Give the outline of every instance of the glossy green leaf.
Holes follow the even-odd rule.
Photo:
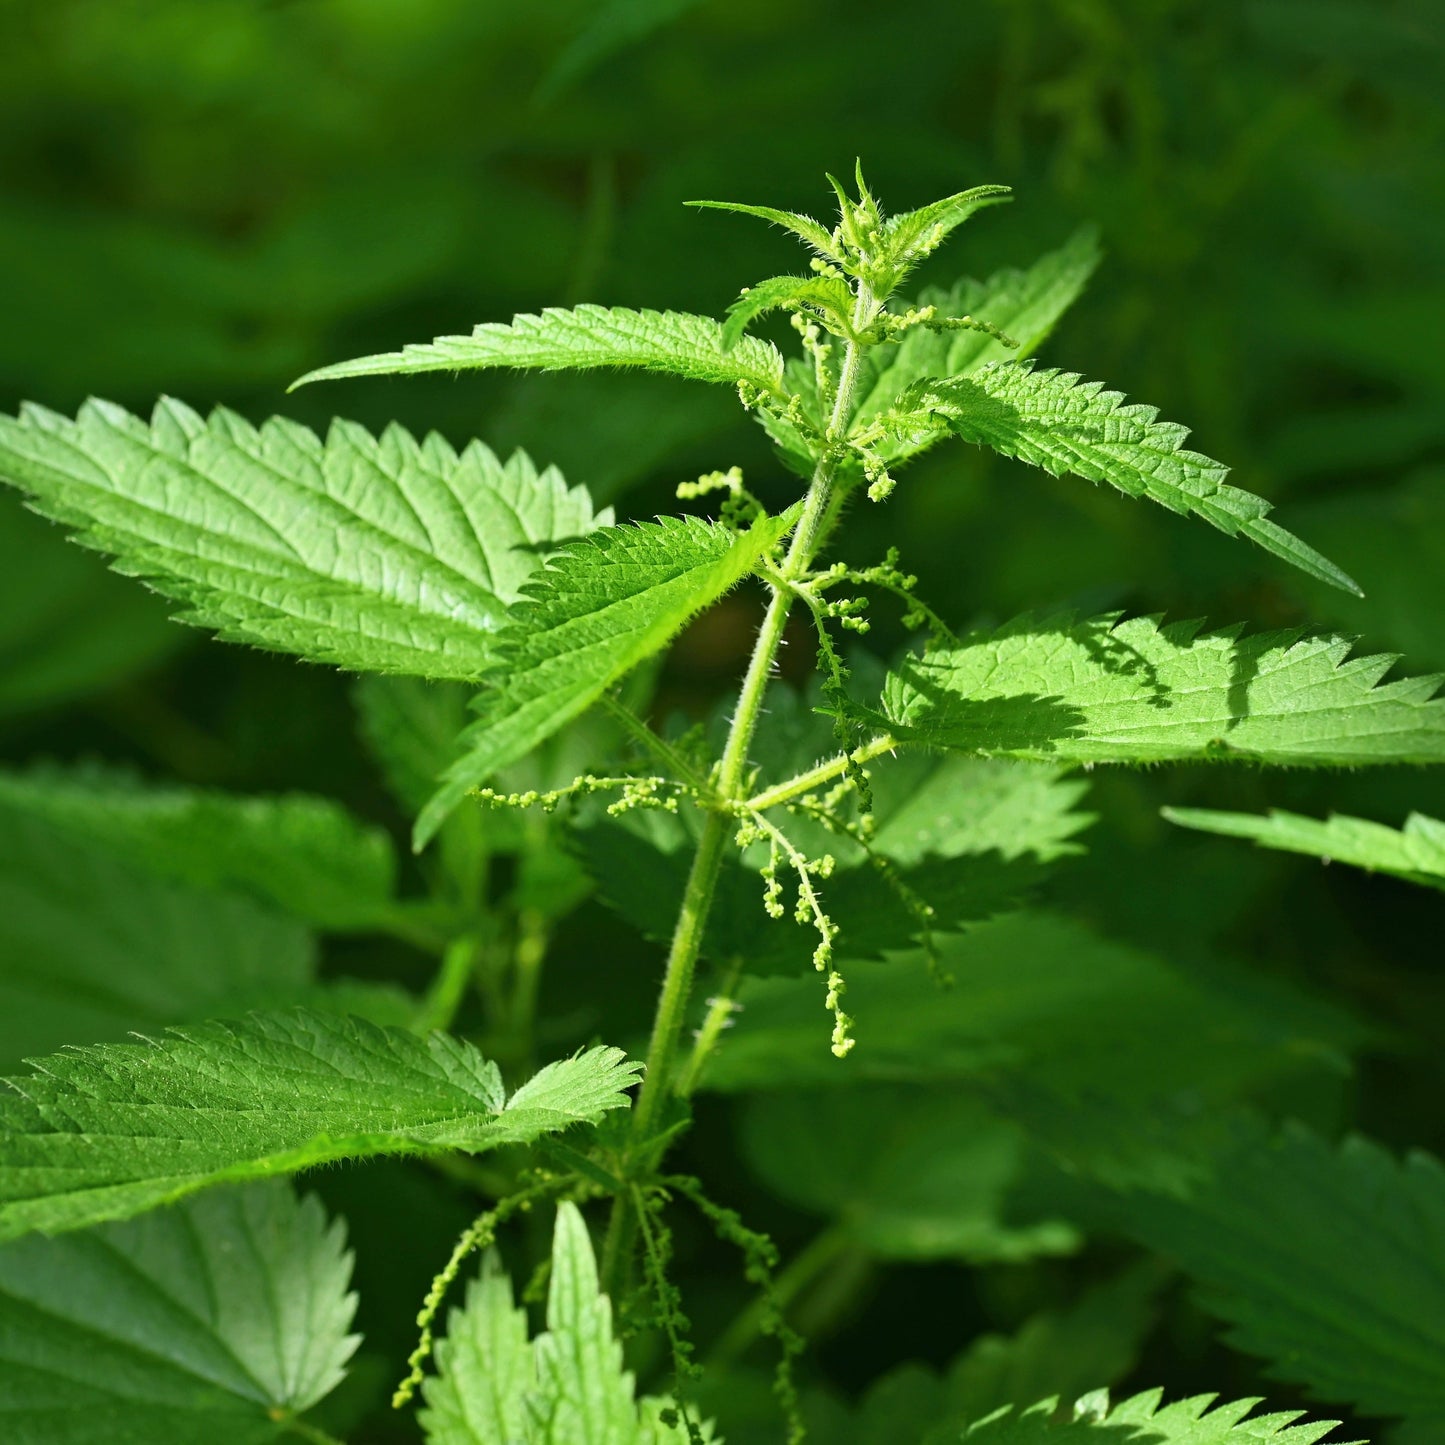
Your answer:
[[[1197,1396],[1162,1406],[1162,1390],[1133,1396],[1111,1408],[1097,1395],[1083,1397],[1070,1420],[1054,1421],[1056,1402],[1050,1401],[1018,1411],[1003,1411],[971,1425],[961,1439],[981,1445],[1049,1445],[1056,1441],[1069,1445],[1086,1442],[1146,1445],[1258,1445],[1258,1441],[1279,1445],[1312,1445],[1333,1430],[1337,1421],[1299,1423],[1302,1411],[1255,1414],[1258,1398],[1218,1404],[1216,1395]]]
[[[914,210],[888,217],[884,229],[885,246],[896,263],[903,266],[915,264],[936,250],[951,232],[984,207],[1012,200],[1010,187],[995,185],[982,185],[944,198]]]
[[[1080,294],[1100,261],[1097,231],[1084,227],[1056,250],[1047,253],[1026,270],[1005,268],[982,280],[963,278],[949,288],[925,288],[916,300],[917,307],[934,306],[943,317],[973,316],[994,324],[1019,344],[1010,350],[986,333],[972,330],[932,331],[920,326],[907,332],[897,346],[872,352],[866,364],[855,416],[856,425],[866,425],[896,405],[909,386],[925,379],[967,375],[988,362],[1027,358],[1040,346]],[[877,448],[889,462],[901,462],[938,439],[937,432],[924,434],[911,445],[885,440]]]
[[[596,1264],[586,1224],[575,1205],[563,1202],[558,1208],[552,1246],[545,1332],[529,1342],[525,1311],[515,1309],[511,1287],[493,1254],[484,1261],[481,1278],[470,1286],[465,1307],[449,1316],[446,1339],[438,1345],[438,1375],[423,1386],[427,1406],[421,1417],[428,1445],[576,1445],[582,1441],[608,1445],[679,1445],[690,1438],[684,1424],[665,1425],[659,1417],[668,1402],[654,1398],[634,1399],[634,1376],[624,1369],[621,1343],[613,1335],[611,1301],[600,1292]]]

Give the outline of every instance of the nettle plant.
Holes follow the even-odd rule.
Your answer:
[[[358,673],[362,730],[396,796],[414,807],[426,896],[400,897],[390,839],[322,798],[244,798],[55,765],[0,777],[12,943],[73,917],[88,947],[38,959],[46,1008],[6,1007],[48,1053],[0,1099],[0,1410],[7,1442],[326,1440],[353,1427],[330,1397],[357,1346],[342,1225],[278,1178],[334,1161],[395,1154],[425,1161],[488,1199],[426,1297],[399,1407],[420,1393],[420,1431],[435,1445],[609,1445],[718,1438],[718,1374],[699,1371],[671,1262],[675,1211],[691,1210],[737,1252],[758,1297],[718,1349],[724,1363],[767,1334],[780,1346],[775,1433],[805,1430],[787,1302],[843,1248],[881,1259],[1025,1259],[1079,1248],[1068,1192],[1028,1216],[1014,1186],[1062,1163],[1084,1218],[1182,1266],[1238,1345],[1317,1397],[1430,1428],[1445,1419],[1445,1177],[1435,1162],[1267,1125],[1243,1103],[1266,1082],[1359,1043],[1359,1028],[1304,997],[1175,970],[1024,901],[1085,824],[1079,768],[1206,759],[1314,767],[1445,761],[1445,707],[1432,680],[1383,681],[1391,658],[1353,658],[1340,638],[1041,613],[986,631],[955,634],[891,552],[860,568],[825,558],[845,510],[885,504],[904,463],[951,437],[1167,506],[1349,591],[1355,585],[1147,407],[1027,358],[1079,292],[1097,260],[1088,234],[1024,269],[899,300],[914,268],[1005,188],[987,185],[890,217],[859,177],[834,226],[763,206],[720,205],[790,231],[810,252],[808,269],[747,288],[724,318],[579,305],[316,371],[302,381],[475,368],[641,368],[734,387],[805,489],[772,514],[732,468],[678,488],[715,512],[622,524],[530,459],[336,421],[328,434],[160,401],[148,422],[93,401],[73,421],[34,406],[0,423],[0,472],[47,515],[221,637]],[[945,1376],[908,1369],[814,1428],[816,1439],[1028,1442],[1077,1437],[1200,1444],[1316,1441],[1332,1427],[1204,1398],[1108,1397],[1147,1331],[1165,1274],[1145,1260],[1009,1339],[974,1342]],[[591,887],[668,951],[643,1062],[604,1042],[538,1067],[541,1044],[568,1031],[538,1017],[539,980],[557,924]],[[745,1153],[776,1194],[838,1223],[776,1286],[772,1243],[668,1162],[702,1088],[745,1095]],[[649,668],[691,619],[750,578],[767,597],[741,687],[708,725],[652,725]],[[1445,829],[1190,812],[1175,821],[1445,882]],[[426,992],[315,976],[315,933],[390,935],[436,958]],[[895,603],[918,643],[889,666],[860,643],[872,599]],[[801,695],[773,677],[792,614],[817,637],[817,684]],[[550,1256],[518,1292],[498,1250],[521,1251],[527,1214],[555,1224]],[[799,336],[793,360],[749,328],[785,311]],[[639,1397],[622,1340],[663,1392]],[[447,1288],[467,1274],[461,1307],[441,1318]],[[139,1023],[157,1037],[101,1044]],[[397,1219],[394,1246],[424,1248]]]

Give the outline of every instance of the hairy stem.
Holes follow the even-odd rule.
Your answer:
[[[764,811],[797,798],[844,774],[851,763],[861,764],[899,747],[897,740],[886,734],[855,749],[850,754],[841,754],[827,762],[761,792],[748,799],[746,804],[749,811]]]
[[[696,1035],[693,1047],[677,1079],[676,1092],[679,1097],[687,1098],[694,1092],[707,1059],[731,1021],[738,1007],[734,999],[742,968],[742,959],[737,957],[729,967],[725,981],[717,994],[708,1000],[708,1011]]]
[[[737,806],[746,796],[748,756],[795,593],[793,586],[811,568],[825,521],[831,514],[835,481],[845,453],[845,438],[854,407],[863,349],[857,341],[848,342],[823,444],[800,516],[758,632],[719,765],[714,805],[707,814],[685,888],[669,951],[646,1060],[646,1072],[634,1111],[631,1133],[633,1152],[646,1151],[666,1100],[675,1092],[674,1063],[694,974],[730,830],[735,827]],[[604,1286],[615,1293],[625,1273],[633,1236],[628,1199],[620,1195],[615,1201],[604,1248]],[[854,332],[862,332],[876,316],[883,302],[860,283],[854,318]]]

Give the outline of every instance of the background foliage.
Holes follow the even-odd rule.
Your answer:
[[[647,377],[439,376],[280,393],[305,369],[550,305],[593,301],[720,314],[743,284],[795,264],[777,233],[677,204],[702,194],[808,207],[821,174],[863,156],[878,192],[901,208],[982,180],[1015,186],[1019,199],[966,232],[924,282],[1028,260],[1097,222],[1106,259],[1046,357],[1148,398],[1365,587],[1359,603],[1158,510],[957,447],[920,461],[887,507],[860,510],[841,550],[865,563],[896,543],[933,606],[953,622],[993,623],[1038,606],[1343,627],[1422,671],[1445,666],[1445,277],[1441,32],[1423,0],[899,0],[612,0],[410,0],[52,0],[0,6],[0,407],[28,400],[69,412],[92,392],[146,413],[156,393],[324,426],[334,408],[376,430],[389,420],[531,454],[630,518],[665,510],[677,480],[736,461],[771,505],[793,492],[727,394]],[[1094,775],[1084,806],[1099,818],[1044,887],[1050,920],[988,925],[956,945],[1056,988],[1089,974],[1072,1019],[997,1021],[1040,1059],[1072,1058],[1103,1033],[1117,1098],[1150,1098],[1172,1076],[1197,1104],[1243,1092],[1328,1134],[1357,1127],[1389,1146],[1442,1152],[1440,900],[1426,889],[1171,827],[1160,805],[1351,813],[1399,827],[1410,810],[1445,817],[1445,779],[1415,771],[1268,776],[1200,767]],[[798,1305],[816,1346],[804,1371],[819,1418],[904,1360],[944,1365],[972,1343],[969,1401],[991,1401],[980,1337],[1015,1340],[1007,1359],[1027,1382],[1023,1334],[1066,1330],[1099,1290],[1123,1294],[1102,1317],[1142,1321],[1094,1370],[1123,1383],[1299,1400],[1235,1350],[1172,1273],[1127,1290],[1123,1236],[1190,1262],[1188,1230],[1163,1207],[1079,1239],[1101,1205],[1026,1158],[1012,1116],[1047,1138],[1052,1094],[1078,1082],[1037,1072],[1000,1107],[995,1073],[967,1156],[901,1198],[896,1183],[939,1155],[937,1089],[978,1069],[989,999],[957,1000],[956,1055],[900,1101],[898,1069],[853,1108],[747,1094],[747,1064],[792,1025],[785,981],[761,981],[744,1051],[702,1106],[682,1163],[793,1255],[831,1249]],[[8,495],[0,496],[0,751],[8,765],[93,758],[199,788],[328,794],[400,841],[409,822],[362,749],[406,695],[378,693],[358,717],[355,680],[241,648],[210,647]],[[352,839],[360,899],[318,878],[300,906],[241,861],[225,879],[166,875],[143,908],[106,838],[88,838],[84,875],[104,950],[57,1021],[41,981],[77,952],[54,938],[78,873],[55,854],[65,823],[0,794],[0,931],[7,1004],[3,1060],[260,1002],[284,986],[372,988],[383,978],[425,983],[429,961],[407,942],[426,921],[393,915],[391,872],[419,866],[371,834]],[[397,1162],[314,1176],[313,1187],[351,1222],[364,1356],[385,1380],[410,1347],[415,1304],[470,1205],[459,1184]],[[599,1038],[635,1046],[645,1030],[661,954],[561,860],[536,888],[572,891],[542,987],[552,1053]],[[743,663],[758,599],[735,592],[685,634],[659,681],[659,711],[704,717]],[[678,1269],[701,1338],[714,1339],[746,1298],[727,1251],[683,1224]],[[779,1160],[830,1110],[899,1166],[864,1175],[833,1151],[790,1188]],[[1123,1174],[1165,1168],[1142,1119],[1128,1138],[1086,1139]],[[157,917],[168,919],[155,995],[139,997],[119,975]],[[1200,995],[1235,1032],[1189,1062]],[[196,923],[191,890],[225,885],[225,923]],[[729,1441],[747,1439],[745,1375],[721,1413]],[[1303,1074],[1271,1063],[1303,1038],[1324,1064]],[[1175,1021],[1168,1041],[1131,1037],[1133,1018]],[[413,1438],[381,1414],[356,1439]],[[1270,1322],[1224,1312],[1246,1338],[1268,1337]],[[395,1250],[398,1218],[432,1250]],[[337,823],[257,822],[278,837]],[[355,937],[357,910],[389,931]]]

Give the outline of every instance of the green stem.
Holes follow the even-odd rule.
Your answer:
[[[864,347],[851,339],[847,344],[825,438],[800,516],[755,641],[719,766],[715,804],[708,810],[687,880],[669,952],[646,1058],[646,1069],[631,1124],[632,1152],[645,1151],[666,1100],[674,1090],[673,1066],[708,917],[730,830],[736,826],[737,805],[744,800],[749,752],[794,597],[794,584],[808,572],[819,544],[824,523],[831,514],[835,479],[846,451],[845,440],[854,406]],[[603,1253],[603,1286],[614,1294],[623,1281],[634,1235],[627,1196],[615,1198]],[[876,316],[883,302],[860,284],[854,316],[854,332],[863,332]]]
[[[746,807],[751,811],[764,811],[803,795],[845,773],[851,762],[860,764],[900,747],[899,741],[886,734],[854,750],[849,754],[841,754],[827,762],[761,792],[747,800]]]
[[[697,1033],[693,1047],[678,1077],[676,1088],[677,1095],[682,1098],[690,1097],[697,1087],[704,1064],[729,1024],[738,1007],[734,999],[741,973],[742,960],[739,956],[733,963],[719,992],[708,1001],[708,1011]]]
[[[468,934],[453,939],[447,947],[429,990],[420,1019],[420,1026],[423,1032],[449,1029],[453,1023],[475,971],[482,945],[476,936]]]

